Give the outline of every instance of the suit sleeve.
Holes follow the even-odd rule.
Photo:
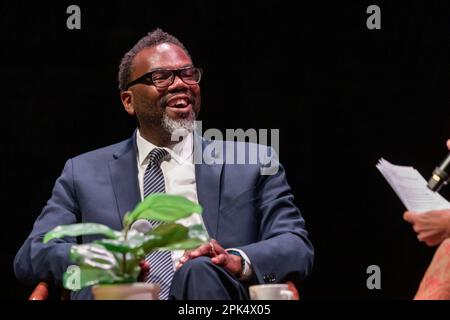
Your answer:
[[[32,231],[16,255],[14,262],[14,271],[17,278],[26,284],[30,285],[34,285],[40,281],[46,281],[58,287],[61,287],[63,274],[70,264],[69,253],[71,246],[77,242],[75,238],[54,239],[46,244],[42,242],[45,233],[59,225],[71,224],[79,222],[79,210],[76,199],[76,194],[74,186],[73,171],[73,163],[71,159],[66,163],[62,173],[56,182],[51,197],[34,224]]]
[[[287,182],[284,169],[274,155],[272,165],[277,170],[262,170],[259,178],[257,188],[257,210],[260,217],[259,232],[259,241],[239,248],[245,252],[251,262],[253,271],[259,283],[266,283],[292,281],[298,284],[311,273],[313,263],[314,249],[308,238],[308,233],[305,229],[305,222],[299,210],[294,203],[294,197]],[[276,154],[272,149],[272,155]]]

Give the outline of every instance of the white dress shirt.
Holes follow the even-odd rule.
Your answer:
[[[164,177],[166,194],[181,195],[198,204],[193,149],[193,134],[191,133],[181,141],[170,148],[164,147],[168,152],[170,156],[162,161],[160,166]],[[144,174],[149,162],[148,155],[156,146],[142,137],[138,129],[136,134],[138,154],[137,153],[138,174],[138,178],[141,201],[144,197],[143,184]],[[201,214],[192,214],[192,215],[177,222],[187,227],[197,224],[201,224],[205,227]],[[245,262],[244,271],[240,279],[247,279],[252,273],[251,264],[246,254],[241,250],[230,248],[240,253]],[[172,260],[175,268],[184,253],[184,250],[174,250],[172,253]]]

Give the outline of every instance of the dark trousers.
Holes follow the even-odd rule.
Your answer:
[[[212,263],[210,257],[198,257],[187,262],[177,271],[175,272],[169,296],[169,300],[248,300],[248,292],[244,285],[224,269]]]

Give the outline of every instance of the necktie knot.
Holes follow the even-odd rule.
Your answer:
[[[165,157],[168,155],[168,151],[162,148],[154,148],[148,155],[149,163],[152,165],[159,165],[160,161]]]

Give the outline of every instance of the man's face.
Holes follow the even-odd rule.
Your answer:
[[[200,88],[198,84],[192,85],[184,83],[180,77],[176,76],[173,83],[166,88],[158,88],[154,85],[140,84],[136,84],[130,87],[126,92],[122,93],[122,100],[128,113],[137,117],[140,126],[142,130],[152,130],[158,132],[162,131],[171,134],[177,129],[186,129],[190,131],[199,112],[201,99],[200,94]],[[147,73],[156,69],[179,69],[185,67],[192,66],[192,61],[182,48],[170,43],[164,43],[151,47],[147,48],[138,53],[134,59],[133,68],[130,79],[131,81]]]

